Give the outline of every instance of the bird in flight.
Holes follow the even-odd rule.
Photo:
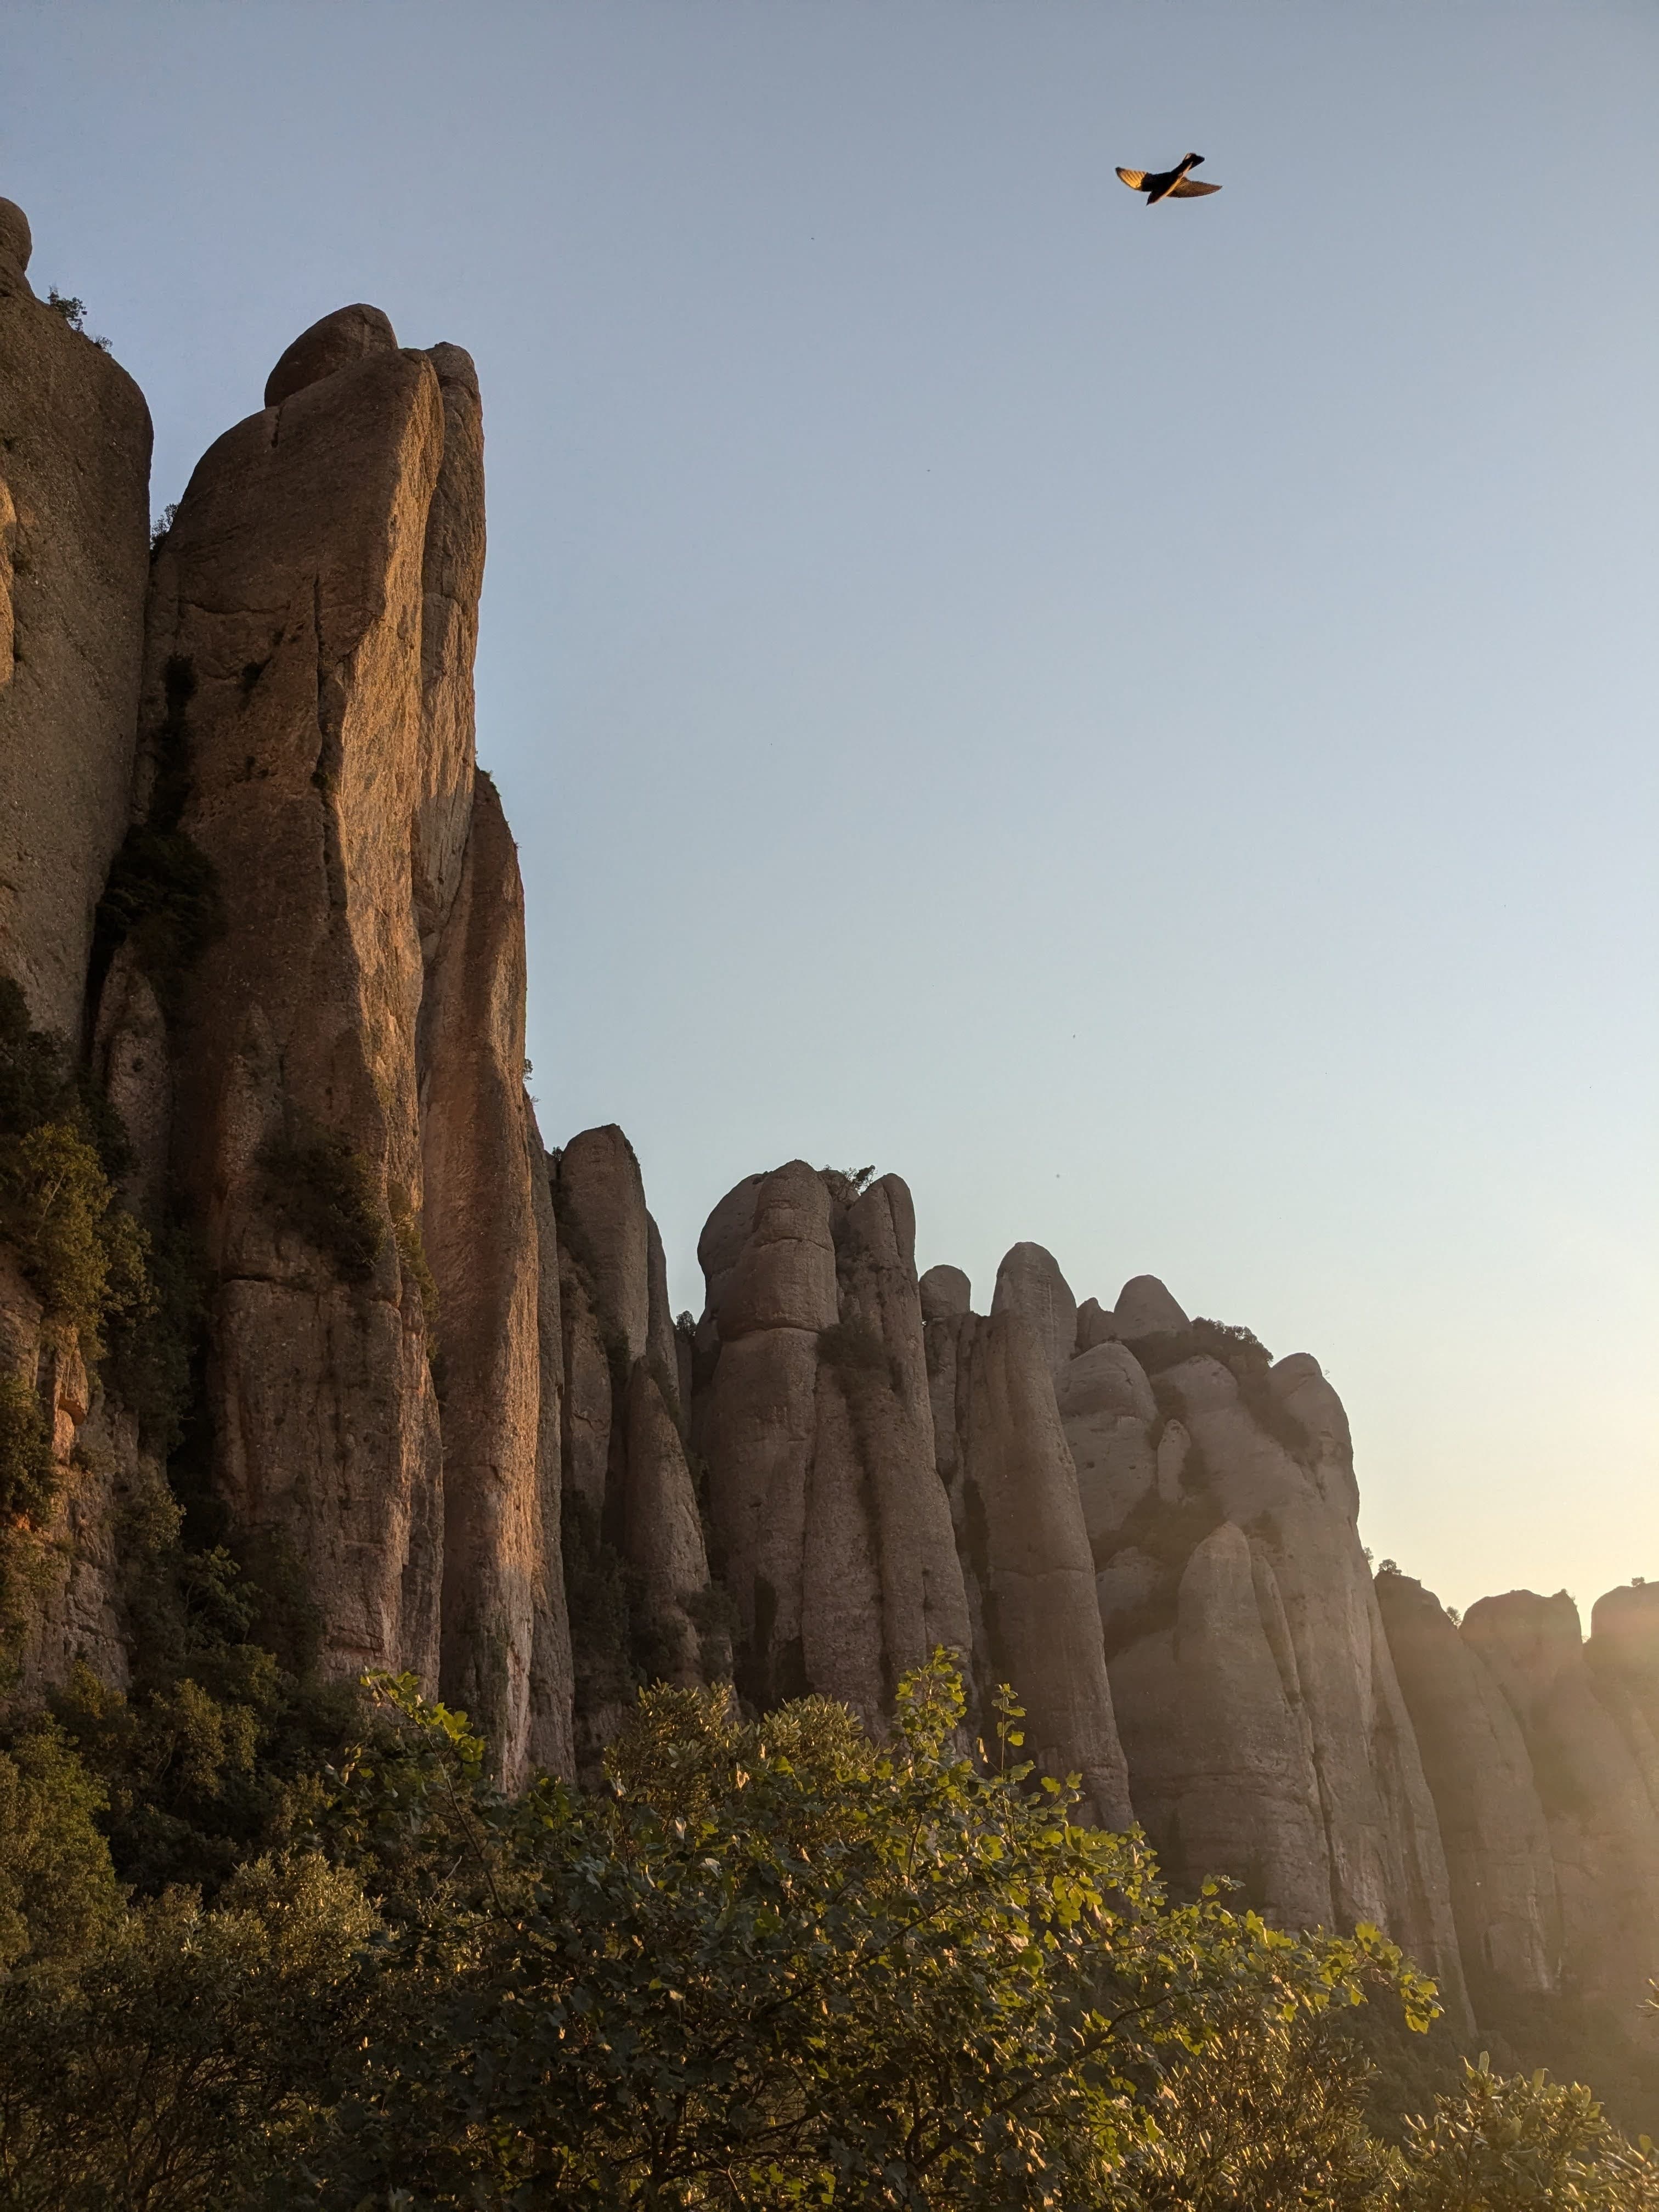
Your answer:
[[[1196,153],[1188,153],[1174,168],[1162,173],[1150,173],[1118,167],[1115,173],[1128,188],[1145,192],[1148,206],[1170,198],[1189,198],[1210,195],[1222,188],[1217,184],[1195,181],[1188,173],[1205,159]]]

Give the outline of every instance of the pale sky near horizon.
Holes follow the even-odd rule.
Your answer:
[[[1659,586],[1659,10],[1647,1],[581,0],[581,4],[8,2],[0,10],[0,186],[33,220],[34,285],[77,294],[151,403],[158,511],[301,327],[354,298],[385,307],[405,343],[467,345],[484,389],[491,536],[479,664],[479,744],[518,836],[529,902],[532,1086],[548,1142],[614,1119],[635,1142],[683,1304],[700,1305],[696,1232],[732,1182],[790,1157],[900,1171],[916,1194],[919,1261],[965,1266],[982,1308],[1007,1244],[1047,1243],[1082,1298],[1156,1272],[1187,1307],[1319,1355],[1353,1420],[1366,1541],[1458,1604],[1517,1584],[1595,1596],[1659,1565],[1655,832]],[[1112,174],[1193,149],[1220,195],[1148,211]]]

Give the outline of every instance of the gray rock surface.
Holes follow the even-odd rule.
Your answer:
[[[1091,1297],[1078,1308],[1076,1348],[1079,1353],[1091,1350],[1103,1343],[1118,1340],[1119,1335],[1115,1311],[1102,1309],[1097,1300]]]
[[[1006,1311],[1019,1312],[1042,1346],[1052,1372],[1057,1375],[1077,1350],[1077,1307],[1075,1299],[1055,1260],[1042,1245],[1022,1242],[1008,1250],[999,1268],[991,1308],[993,1316]]]
[[[968,1313],[971,1305],[971,1285],[969,1277],[961,1270],[947,1265],[939,1265],[923,1273],[918,1280],[923,1323]]]
[[[1449,2013],[1463,2021],[1468,2014],[1446,1870],[1435,1811],[1390,1656],[1352,1509],[1354,1489],[1351,1459],[1332,1437],[1296,1448],[1263,1425],[1272,1396],[1248,1402],[1237,1376],[1214,1358],[1187,1358],[1155,1379],[1189,1431],[1201,1480],[1195,1486],[1189,1463],[1184,1482],[1221,1516],[1249,1534],[1253,1555],[1270,1568],[1281,1601],[1309,1729],[1328,1853],[1333,1908],[1339,1924],[1378,1923],[1440,1981]]]
[[[1549,1597],[1520,1590],[1482,1600],[1470,1608],[1462,1626],[1462,1638],[1481,1658],[1521,1725],[1548,1827],[1561,1916],[1563,1952],[1571,1984],[1599,1999],[1626,2021],[1636,2021],[1659,1967],[1659,1824],[1643,1769],[1586,1656],[1577,1610],[1565,1591]]]
[[[1334,1918],[1330,1865],[1310,1722],[1293,1643],[1271,1563],[1232,1522],[1223,1522],[1193,1548],[1181,1576],[1174,1621],[1133,1643],[1114,1658],[1110,1671],[1115,1707],[1128,1761],[1134,1808],[1176,1881],[1191,1887],[1212,1873],[1227,1873],[1243,1882],[1246,1899],[1284,1926],[1330,1925]]]
[[[574,1571],[586,1577],[626,1576],[627,1650],[586,1640],[580,1620],[572,1631],[576,1766],[587,1779],[596,1778],[604,1748],[624,1722],[635,1679],[690,1686],[730,1672],[730,1645],[709,1602],[710,1571],[685,1439],[678,1356],[661,1238],[647,1209],[639,1163],[623,1131],[612,1124],[574,1135],[560,1152],[551,1181],[559,1228],[564,1380],[563,1480],[566,1516],[580,1520]],[[597,1607],[591,1628],[615,1625],[616,1601]]]
[[[1155,1487],[1158,1460],[1151,1435],[1159,1414],[1149,1380],[1127,1345],[1104,1340],[1065,1364],[1056,1380],[1057,1403],[1075,1466],[1085,1522],[1093,1552],[1101,1556],[1128,1517]]]
[[[1561,1929],[1549,1832],[1521,1726],[1475,1644],[1463,1638],[1436,1597],[1412,1577],[1392,1572],[1376,1577],[1376,1593],[1392,1656],[1436,1806],[1462,1955],[1478,2013],[1497,1995],[1555,1995],[1560,1985]]]
[[[1189,1318],[1158,1278],[1144,1275],[1131,1279],[1121,1288],[1112,1317],[1114,1334],[1129,1344],[1158,1335],[1179,1333],[1191,1327]]]
[[[632,1368],[626,1407],[625,1489],[622,1520],[623,1553],[635,1573],[647,1678],[688,1687],[707,1680],[705,1656],[695,1615],[708,1589],[709,1577],[702,1530],[681,1434],[656,1377],[642,1358]]]
[[[948,1484],[966,1572],[981,1693],[1007,1680],[1027,1711],[1027,1753],[1048,1773],[1079,1773],[1090,1815],[1104,1826],[1122,1827],[1132,1819],[1127,1771],[1115,1722],[1094,1583],[1094,1570],[1074,1468],[1057,1408],[1047,1351],[1021,1313],[1007,1309],[987,1320],[970,1316],[929,1325],[927,1346],[934,1373],[936,1431],[941,1438],[940,1471]]]
[[[706,1462],[718,1564],[739,1615],[738,1682],[762,1705],[810,1688],[842,1698],[881,1729],[899,1676],[939,1644],[966,1651],[971,1634],[948,1505],[937,1478],[910,1196],[897,1177],[884,1177],[864,1192],[798,1161],[738,1187],[712,1215],[699,1247],[708,1288],[702,1335],[710,1359],[695,1413],[696,1445]]]

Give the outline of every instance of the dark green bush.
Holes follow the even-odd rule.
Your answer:
[[[98,1820],[106,1808],[102,1792],[57,1729],[44,1722],[24,1730],[0,1756],[0,1972],[20,1959],[72,1955],[86,1950],[119,1916],[123,1900]]]
[[[0,1372],[0,1520],[23,1519],[39,1524],[49,1510],[57,1490],[57,1470],[38,1393],[21,1376]]]
[[[118,1292],[105,1315],[106,1355],[101,1370],[106,1384],[138,1421],[141,1434],[150,1449],[165,1460],[181,1442],[195,1387],[194,1364],[207,1313],[207,1267],[198,1241],[175,1221],[169,1222],[141,1256],[141,1272],[112,1273],[112,1285]]]
[[[143,1268],[146,1241],[137,1224],[113,1206],[112,1182],[131,1158],[124,1133],[108,1104],[72,1070],[62,1040],[32,1027],[21,990],[9,976],[0,975],[0,1233],[11,1244],[51,1322],[77,1332],[89,1357],[99,1351],[103,1322],[112,1302],[130,1295]]]
[[[95,994],[118,947],[131,939],[137,957],[164,1009],[175,1011],[185,977],[201,952],[222,927],[222,909],[213,865],[180,825],[193,786],[192,747],[187,713],[198,685],[194,667],[187,658],[173,656],[164,669],[164,714],[152,740],[153,778],[146,819],[131,829],[116,856],[95,915],[90,972]]]
[[[259,1159],[276,1209],[287,1225],[329,1258],[345,1281],[360,1284],[371,1278],[386,1237],[375,1170],[341,1133],[327,1131],[270,1140],[262,1150]]]
[[[403,1274],[416,1286],[423,1314],[428,1360],[435,1357],[440,1347],[436,1331],[439,1307],[438,1287],[425,1253],[421,1231],[406,1192],[399,1190],[392,1194],[392,1232]]]
[[[188,1543],[178,1504],[161,1490],[136,1497],[120,1534],[127,1608],[132,1632],[132,1677],[124,1692],[101,1681],[82,1664],[52,1706],[57,1723],[106,1800],[101,1820],[118,1878],[149,1896],[182,1881],[214,1892],[252,1856],[282,1842],[318,1797],[319,1777],[361,1730],[362,1717],[353,1688],[319,1677],[317,1619],[293,1555],[276,1539],[249,1540],[237,1548]]]
[[[591,1713],[603,1706],[630,1699],[639,1682],[633,1650],[634,1630],[626,1567],[619,1553],[602,1535],[598,1517],[588,1500],[580,1492],[567,1486],[562,1498],[562,1550],[579,1711]]]

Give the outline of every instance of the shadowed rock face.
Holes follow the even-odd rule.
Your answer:
[[[565,1515],[576,1543],[570,1563],[584,1585],[572,1588],[576,1766],[583,1775],[597,1774],[605,1747],[623,1724],[637,1679],[690,1687],[730,1674],[730,1643],[712,1598],[704,1534],[686,1449],[678,1353],[659,1236],[647,1212],[639,1164],[623,1131],[611,1125],[574,1136],[557,1157],[552,1190],[560,1225],[563,1336],[567,1365],[564,1449]]]
[[[79,1036],[96,904],[128,821],[149,562],[149,414],[139,389],[107,354],[33,295],[27,279],[29,225],[14,203],[0,200],[0,966],[21,984],[36,1024]]]
[[[910,1194],[897,1177],[884,1177],[860,1194],[843,1179],[795,1162],[738,1186],[712,1214],[699,1248],[708,1289],[694,1433],[709,1471],[709,1500],[720,1568],[739,1617],[738,1682],[760,1704],[810,1689],[846,1699],[875,1727],[884,1727],[896,1680],[939,1644],[964,1652],[970,1644],[967,1609],[946,1502],[936,1474]]]
[[[1200,1357],[1168,1370],[1169,1381],[1207,1475],[1206,1487],[1224,1517],[1247,1531],[1272,1570],[1280,1595],[1308,1718],[1328,1854],[1334,1909],[1340,1925],[1367,1919],[1382,1926],[1437,1977],[1454,2020],[1466,2013],[1445,1866],[1432,1803],[1389,1654],[1352,1511],[1355,1487],[1345,1437],[1334,1430],[1310,1438],[1299,1455],[1264,1431],[1231,1373],[1214,1360]]]
[[[1650,1982],[1659,1972],[1659,1823],[1639,1753],[1625,1732],[1617,1696],[1609,1696],[1583,1644],[1577,1609],[1565,1591],[1548,1598],[1522,1591],[1482,1600],[1468,1610],[1462,1638],[1480,1657],[1520,1724],[1547,1824],[1559,1894],[1566,1984],[1608,2002],[1628,2022],[1638,2021]],[[1615,1605],[1604,1616],[1612,1644],[1624,1606]]]
[[[1463,1638],[1434,1595],[1409,1577],[1385,1572],[1375,1585],[1390,1649],[1436,1807],[1446,1859],[1460,1948],[1478,2010],[1490,1992],[1551,1996],[1559,1988],[1561,1931],[1549,1832],[1521,1726],[1477,1647]]]
[[[546,1156],[532,1109],[527,1109],[526,1131],[537,1247],[537,1326],[539,1383],[536,1455],[536,1510],[538,1534],[532,1588],[533,1636],[529,1692],[528,1762],[532,1770],[570,1777],[575,1771],[574,1723],[574,1677],[562,1547],[562,1450],[564,1403],[564,1364],[559,1252]]]

